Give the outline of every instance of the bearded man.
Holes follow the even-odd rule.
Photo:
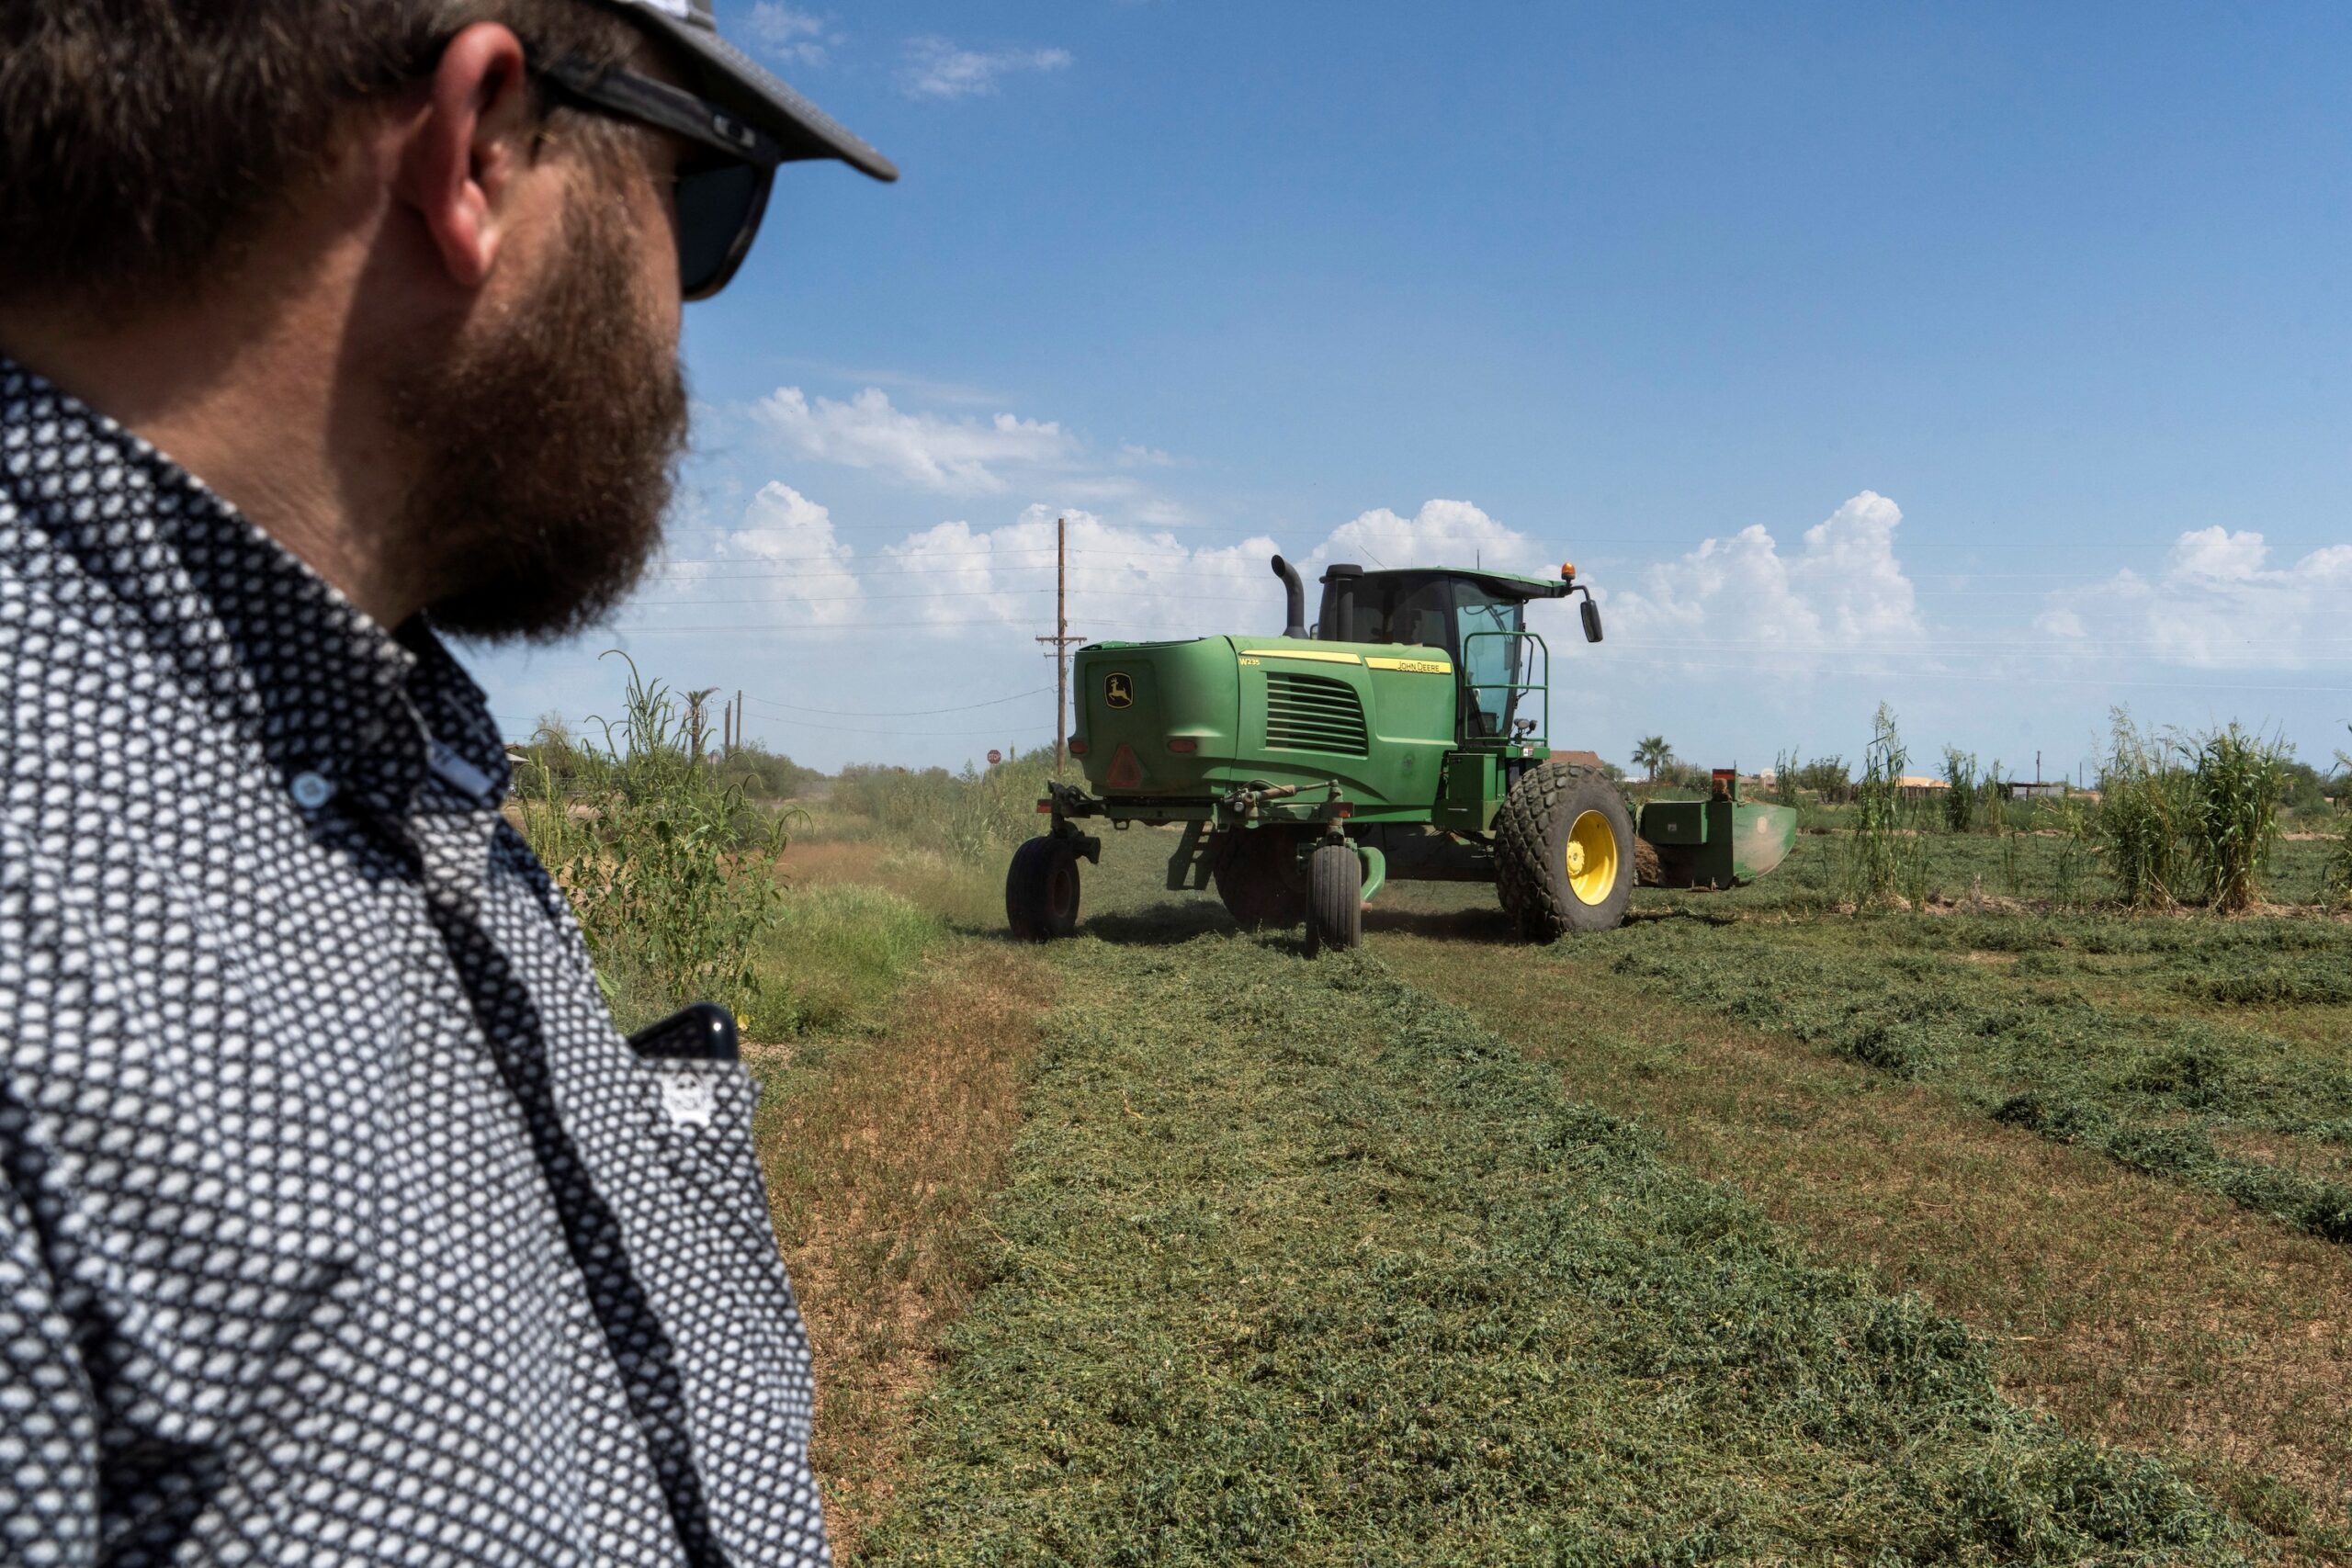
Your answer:
[[[0,6],[0,1562],[800,1564],[828,1558],[808,1450],[808,1352],[770,1228],[748,1134],[752,1083],[724,1052],[620,1037],[560,893],[501,815],[507,765],[486,704],[435,637],[555,637],[586,626],[628,589],[655,544],[685,424],[678,307],[722,288],[750,246],[780,163],[831,157],[888,180],[892,166],[719,39],[707,0],[13,0]]]

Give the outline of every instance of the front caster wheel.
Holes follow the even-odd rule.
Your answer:
[[[1361,945],[1363,863],[1353,846],[1346,843],[1325,843],[1317,849],[1309,860],[1306,948],[1310,957],[1324,950],[1347,951]]]
[[[1066,839],[1042,835],[1023,843],[1015,852],[1008,873],[1005,896],[1008,924],[1015,941],[1040,942],[1070,936],[1076,928],[1080,898],[1080,879],[1076,851]]]

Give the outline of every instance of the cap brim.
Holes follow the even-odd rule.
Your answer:
[[[627,5],[625,10],[631,19],[675,48],[706,76],[700,89],[715,102],[740,114],[778,141],[785,161],[839,160],[880,181],[895,181],[900,173],[893,163],[712,29],[644,5]]]

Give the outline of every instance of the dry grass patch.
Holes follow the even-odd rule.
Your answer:
[[[872,1037],[815,1043],[760,1066],[771,1086],[756,1131],[776,1225],[815,1350],[820,1399],[812,1458],[825,1489],[828,1520],[842,1561],[854,1561],[862,1535],[889,1497],[903,1452],[911,1399],[937,1366],[939,1336],[982,1283],[979,1205],[1002,1183],[1006,1151],[1017,1129],[1023,1072],[1036,1045],[1035,1019],[1053,996],[1052,972],[1034,954],[995,943],[959,942],[937,953]]]
[[[2085,1434],[2177,1459],[2293,1557],[2335,1562],[2347,1547],[2346,1477],[2352,1470],[2352,1259],[2342,1247],[2294,1233],[2216,1198],[2134,1173],[2096,1155],[1997,1124],[1946,1096],[1647,993],[1601,961],[1529,964],[1523,951],[1462,941],[1400,936],[1375,940],[1375,951],[1414,984],[1456,1002],[1561,1068],[1570,1092],[1647,1122],[1679,1158],[1740,1187],[1826,1256],[1868,1266],[1888,1288],[1917,1290],[1987,1337],[2005,1388]]]
[[[2325,1142],[2255,1129],[2219,1128],[2210,1134],[2216,1146],[2231,1156],[2277,1166],[2309,1176],[2337,1180],[2352,1179],[2352,1148],[2339,1142]]]

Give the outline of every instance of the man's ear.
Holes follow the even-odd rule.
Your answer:
[[[510,224],[515,181],[530,167],[538,127],[524,47],[510,28],[484,22],[465,28],[447,46],[426,88],[426,97],[410,124],[395,177],[394,193],[417,211],[454,284],[468,289],[480,288],[488,279]]]

